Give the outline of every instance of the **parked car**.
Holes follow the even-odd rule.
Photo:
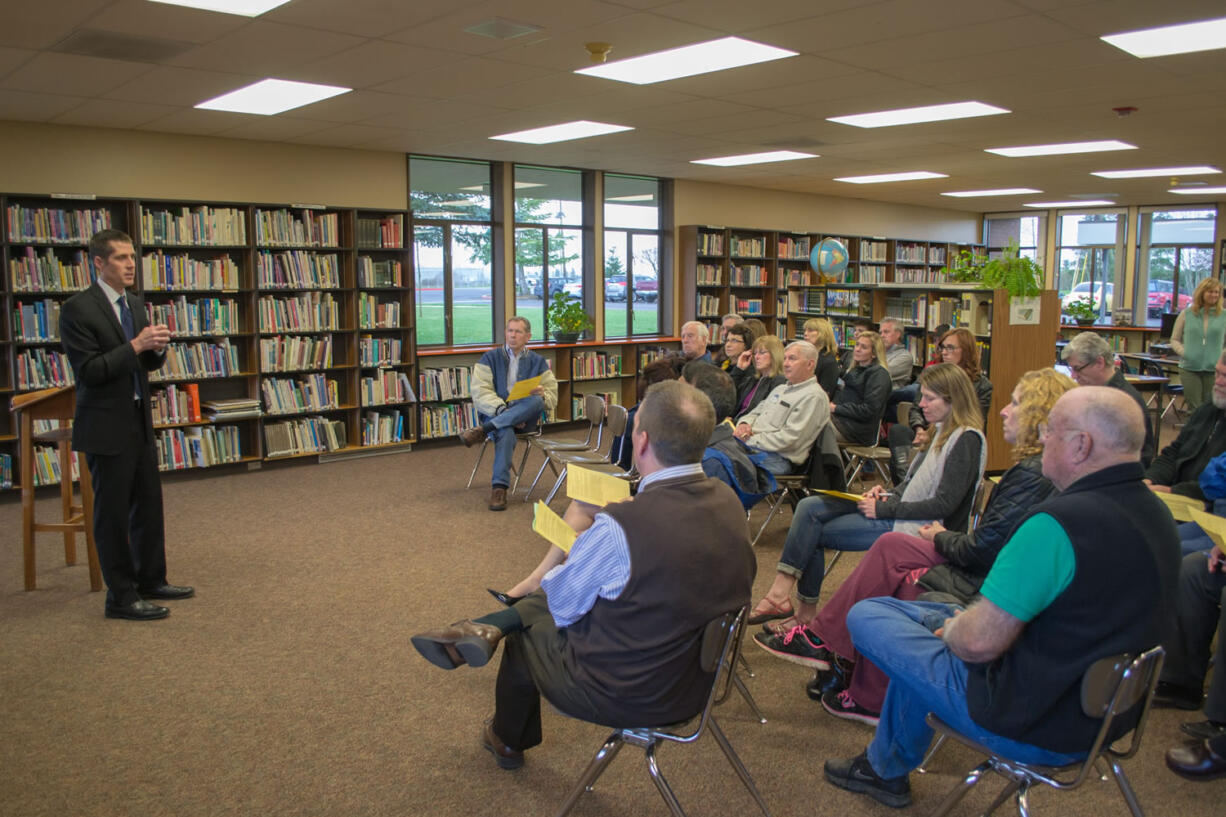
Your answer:
[[[642,276],[635,276],[633,287],[635,300],[654,302],[658,300],[658,283],[655,278]]]
[[[563,291],[565,283],[560,280],[549,280],[549,297]],[[538,281],[533,286],[532,294],[536,297],[541,298],[543,290],[542,282]]]
[[[1173,299],[1173,285],[1170,281],[1150,279],[1148,287],[1147,310],[1149,318],[1155,318],[1166,312],[1178,312],[1191,305],[1192,301],[1191,295],[1181,291],[1178,295],[1177,306],[1172,307]]]
[[[1113,285],[1109,283],[1105,284],[1105,295],[1103,281],[1094,282],[1092,292],[1090,282],[1083,282],[1076,285],[1061,299],[1062,309],[1066,308],[1076,301],[1091,298],[1096,306],[1105,303],[1105,307],[1109,310],[1111,306],[1111,302],[1113,295]]]
[[[626,277],[619,275],[610,277],[605,279],[605,297],[606,301],[615,302],[624,302],[626,299]]]
[[[563,291],[568,295],[577,299],[582,299],[583,291],[583,285],[582,281],[574,281],[563,284]]]

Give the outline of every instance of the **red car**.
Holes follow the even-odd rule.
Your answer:
[[[658,300],[658,283],[655,278],[635,276],[633,286],[635,300],[642,301],[649,301],[653,302]]]
[[[1177,305],[1172,306],[1173,287],[1171,282],[1162,280],[1150,280],[1147,301],[1147,310],[1149,318],[1154,318],[1165,312],[1178,312],[1191,305],[1192,299],[1190,295],[1182,291],[1178,293]]]

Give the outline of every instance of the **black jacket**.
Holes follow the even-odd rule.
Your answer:
[[[818,357],[815,375],[819,384],[826,393],[829,400],[834,403],[841,369],[840,363],[836,355],[821,351]]]
[[[734,366],[728,371],[737,389],[737,402],[734,416],[737,418],[751,410],[764,400],[776,386],[783,384],[786,380],[783,374],[759,378],[756,370],[752,367],[743,370]],[[742,409],[741,405],[747,395],[753,390],[761,378],[761,384],[754,393],[750,403]]]
[[[1034,505],[1054,494],[1054,487],[1041,473],[1041,454],[1035,454],[1022,460],[1007,470],[993,490],[976,528],[971,533],[949,530],[938,534],[934,541],[935,550],[948,561],[933,567],[922,576],[919,583],[926,590],[947,593],[967,604],[976,594],[999,553],[1023,519],[1030,513]]]
[[[981,372],[973,385],[986,425],[989,417],[991,401],[994,387],[990,379]],[[908,413],[908,424],[913,430],[925,428],[929,425],[920,408],[918,397]]]
[[[843,374],[843,387],[836,397],[832,418],[836,426],[848,440],[860,445],[874,445],[878,438],[880,425],[888,398],[892,390],[892,383],[888,371],[879,364],[875,363],[867,367],[853,367]]]
[[[1226,413],[1214,406],[1212,402],[1207,402],[1194,411],[1175,441],[1161,451],[1146,472],[1146,477],[1156,484],[1170,486],[1174,493],[1205,499],[1199,485],[1199,476],[1204,466],[1213,458],[1226,451]]]

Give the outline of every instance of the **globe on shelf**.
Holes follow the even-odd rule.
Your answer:
[[[824,238],[815,245],[810,254],[810,267],[821,276],[823,283],[831,283],[840,282],[847,268],[848,262],[848,252],[846,246],[839,240],[832,238]]]

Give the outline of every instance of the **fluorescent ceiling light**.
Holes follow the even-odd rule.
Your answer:
[[[713,72],[795,56],[796,52],[735,37],[727,37],[575,70],[575,73],[642,85]]]
[[[307,105],[351,91],[349,88],[275,79],[266,79],[198,104],[194,108],[266,115],[272,115]]]
[[[250,17],[256,17],[272,9],[285,4],[290,0],[150,0],[153,2]]]
[[[691,160],[691,163],[725,167],[795,160],[810,158],[817,158],[818,154],[814,154],[792,151],[782,150],[712,158],[700,160]]]
[[[833,179],[837,181],[859,184],[866,184],[942,178],[948,178],[948,174],[944,174],[924,171],[845,177]]]
[[[630,202],[653,201],[656,195],[644,193],[645,194],[638,194],[606,198],[606,201],[625,202]]]
[[[996,148],[985,149],[984,151],[1010,157],[1025,157],[1082,153],[1132,149],[1136,149],[1135,145],[1116,140],[1101,140],[1096,141]]]
[[[1041,193],[1041,190],[1030,188],[1003,188],[1000,189],[961,191],[944,192],[940,195],[952,197],[983,197],[992,196],[1025,195]]]
[[[492,136],[489,139],[532,144],[548,144],[632,130],[632,127],[583,120],[579,120],[544,127]]]
[[[1189,166],[1185,167],[1174,167],[1122,170],[1092,172],[1091,175],[1114,179],[1139,178],[1170,176],[1204,175],[1221,173],[1220,169],[1208,166]]]
[[[1012,113],[1009,110],[975,101],[969,101],[901,109],[827,118],[828,121],[865,128],[872,128],[967,118]]]
[[[1077,208],[1112,205],[1115,202],[1108,200],[1078,200],[1074,201],[1061,201],[1049,202],[1027,203],[1023,206],[1035,208]]]
[[[1206,187],[1188,187],[1172,188],[1167,192],[1183,195],[1226,194],[1226,186]]]
[[[1137,57],[1143,58],[1226,48],[1226,17],[1200,22],[1174,25],[1103,36],[1100,39]]]

